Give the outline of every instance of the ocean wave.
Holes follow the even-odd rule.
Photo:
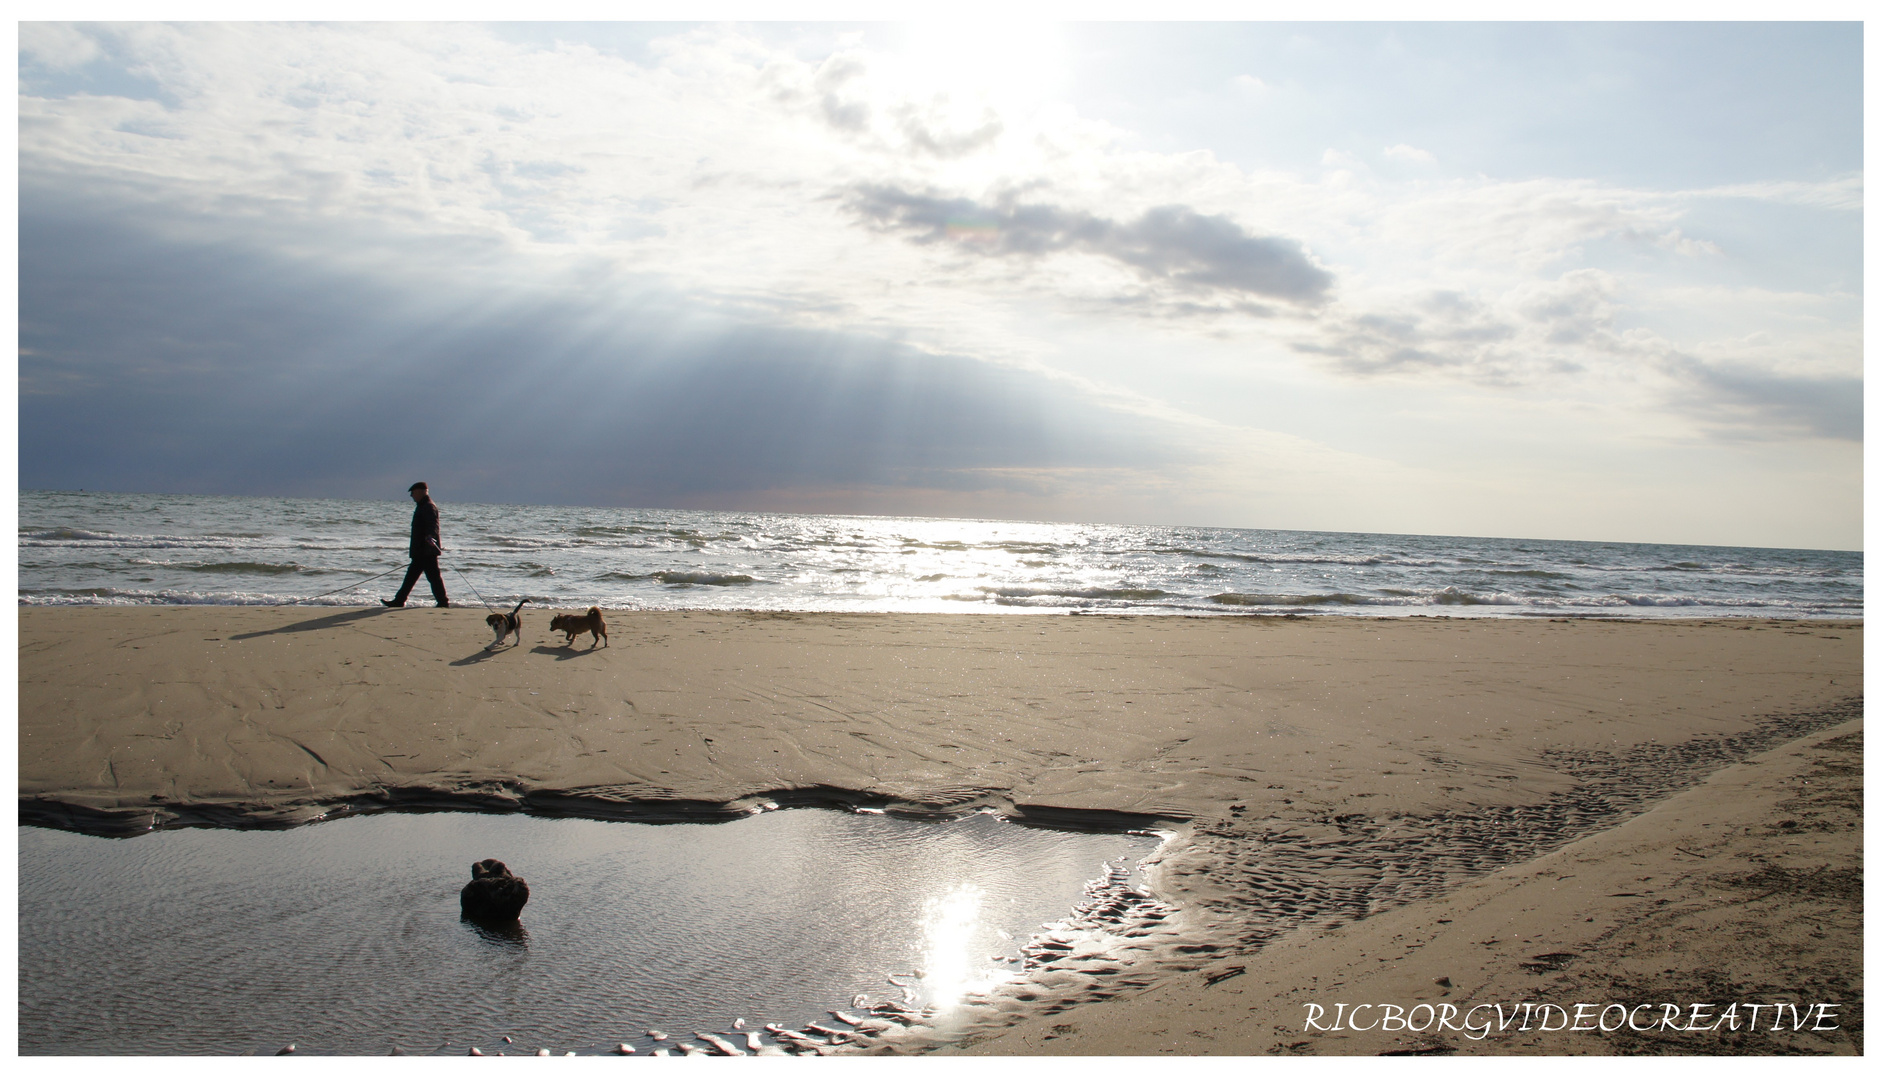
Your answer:
[[[132,605],[251,606],[361,606],[362,595],[313,598],[254,592],[201,592],[190,590],[145,590],[99,587],[68,589],[44,589],[22,594],[19,599],[20,606]]]
[[[1394,554],[1384,555],[1287,553],[1251,553],[1185,548],[1154,549],[1157,553],[1209,560],[1228,560],[1265,565],[1395,566],[1424,567],[1443,565],[1443,560],[1419,558]]]
[[[985,549],[1003,551],[1014,554],[1059,555],[1064,550],[1062,545],[1047,543],[1017,542],[994,542],[978,546]]]
[[[1037,608],[1062,608],[1067,607],[1084,608],[1096,606],[1091,601],[1082,601],[1077,598],[1065,596],[993,596],[986,599],[999,606]]]
[[[1349,593],[1300,594],[1253,594],[1228,592],[1213,595],[1207,598],[1217,604],[1232,606],[1271,607],[1289,607],[1327,605],[1401,605],[1418,602],[1407,598],[1373,597]]]
[[[542,536],[506,536],[500,532],[488,532],[472,541],[474,551],[555,551],[568,547],[567,542]],[[477,548],[481,544],[490,544],[491,548]]]
[[[1524,606],[1527,600],[1505,593],[1478,594],[1452,585],[1433,592],[1411,592],[1403,590],[1387,590],[1394,595],[1374,595],[1346,592],[1279,594],[1221,593],[1208,598],[1215,603],[1236,606],[1284,607],[1305,606],[1374,606],[1397,607],[1433,605],[1462,606]]]
[[[1283,555],[1262,553],[1248,553],[1187,549],[1175,549],[1166,553],[1196,558],[1228,560],[1260,564],[1291,564],[1376,565],[1382,560],[1382,556],[1324,556],[1300,554]]]
[[[1727,598],[1711,599],[1689,595],[1633,593],[1610,593],[1599,596],[1579,599],[1568,602],[1575,606],[1685,607],[1715,607],[1760,608],[1776,606],[1767,601],[1745,598]]]
[[[978,591],[985,594],[1007,599],[1044,598],[1060,597],[1101,600],[1154,600],[1172,595],[1163,590],[1151,588],[1100,588],[988,586],[978,586]]]
[[[19,535],[19,540],[56,541],[109,541],[119,539],[113,534],[66,528],[53,528],[34,531],[22,531]]]
[[[1428,596],[1429,602],[1442,605],[1487,605],[1520,606],[1527,602],[1522,598],[1506,593],[1477,594],[1451,585]]]
[[[661,571],[650,576],[664,585],[684,585],[725,586],[752,584],[756,581],[751,575],[684,571]]]
[[[119,539],[115,534],[60,527],[35,531],[22,531],[19,538],[23,540],[59,541],[72,540],[99,541],[109,541]]]
[[[1740,596],[1708,597],[1678,594],[1612,593],[1595,596],[1541,601],[1538,605],[1571,609],[1581,607],[1681,608],[1685,607],[1736,610],[1752,610],[1782,612],[1839,610],[1860,613],[1864,604],[1860,597],[1827,598],[1791,598],[1771,600]]]
[[[180,548],[209,549],[234,549],[242,545],[238,541],[225,536],[188,536],[103,534],[73,529],[55,529],[20,536],[19,543],[21,547],[124,548],[173,549]]]

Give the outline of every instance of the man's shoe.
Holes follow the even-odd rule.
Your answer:
[[[389,599],[382,599],[381,603],[386,607],[393,608],[401,608],[405,605],[402,601],[397,601]]]
[[[439,608],[450,608],[450,603],[442,601],[435,604]]]

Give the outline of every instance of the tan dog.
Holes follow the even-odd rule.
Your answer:
[[[570,647],[577,636],[582,633],[589,633],[593,635],[590,648],[594,648],[597,642],[606,644],[607,631],[601,610],[597,607],[591,607],[585,615],[555,615],[550,622],[551,632],[561,631],[568,635],[564,647]]]

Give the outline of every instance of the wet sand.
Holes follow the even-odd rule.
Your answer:
[[[489,651],[482,609],[22,608],[20,659],[21,821],[111,833],[175,823],[292,824],[325,814],[402,806],[511,809],[657,820],[735,812],[761,803],[882,806],[927,814],[991,808],[1037,822],[1171,829],[1177,836],[1152,880],[1177,917],[1066,927],[1027,983],[962,1012],[968,1053],[1615,1052],[1630,1047],[1581,1034],[1383,1044],[1368,1034],[1302,1033],[1302,1004],[1331,988],[1411,1006],[1449,977],[1451,998],[1607,992],[1815,994],[1861,990],[1860,889],[1861,831],[1828,809],[1798,810],[1800,784],[1860,739],[1862,628],[1854,623],[1675,621],[611,613],[609,648],[567,647],[529,607],[521,646]],[[1673,891],[1612,888],[1559,909],[1534,901],[1540,882],[1573,862],[1578,881],[1627,873]],[[1767,967],[1724,959],[1739,930],[1770,925]],[[1646,935],[1687,959],[1639,969]],[[1841,1033],[1813,1049],[1856,1048],[1847,1015]],[[1840,773],[1848,801],[1860,806],[1862,778]],[[911,1035],[887,1043],[915,1050],[935,1041]],[[1575,933],[1541,930],[1573,915]],[[1704,1052],[1683,1035],[1671,1052]]]
[[[1545,855],[1461,884],[1435,898],[1392,908],[1355,923],[1302,926],[1262,949],[1221,956],[1134,998],[1071,1007],[975,1036],[938,1052],[975,1054],[1380,1055],[1475,1054],[1580,1055],[1850,1055],[1863,1053],[1862,902],[1862,723],[1855,719],[1732,766],[1619,825]],[[1416,1030],[1384,1030],[1382,1003],[1400,1006]],[[1595,1007],[1577,1015],[1537,1012],[1546,1003],[1571,1011],[1581,1002]],[[1412,1010],[1449,1005],[1455,1010],[1442,1030],[1436,1013]],[[1371,1009],[1340,1025],[1341,1010],[1364,1004]],[[1829,1019],[1812,1012],[1812,1003],[1836,1003]],[[1742,1003],[1730,1026],[1721,1026],[1730,1003]],[[1696,1017],[1697,1002],[1714,1006]]]

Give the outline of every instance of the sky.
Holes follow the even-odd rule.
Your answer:
[[[1862,546],[1862,32],[1859,23],[1035,23],[962,19],[939,23],[21,23],[19,30],[19,480],[21,487],[397,499],[416,478],[450,501],[886,514],[1855,549]]]

